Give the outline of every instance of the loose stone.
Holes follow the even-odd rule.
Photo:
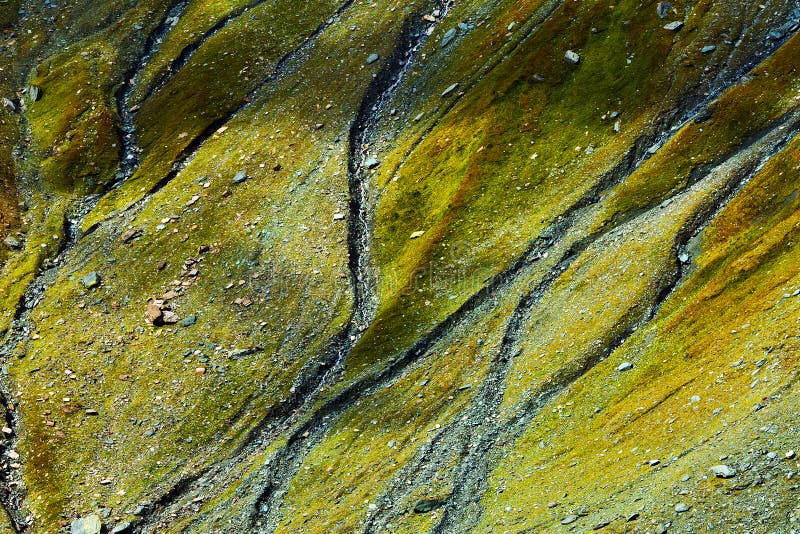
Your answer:
[[[100,534],[102,531],[102,525],[99,515],[93,514],[85,517],[73,520],[70,526],[70,530],[71,534]]]
[[[717,465],[712,467],[712,472],[716,477],[721,478],[731,478],[736,475],[736,471],[728,466],[723,464],[721,465]]]
[[[565,60],[569,63],[576,65],[580,63],[581,61],[581,56],[576,52],[571,50],[567,50],[565,54]]]
[[[91,272],[84,276],[81,280],[82,285],[87,289],[92,289],[98,287],[101,283],[101,278],[97,272]]]
[[[452,93],[459,85],[458,83],[453,83],[442,92],[441,97],[445,97]]]

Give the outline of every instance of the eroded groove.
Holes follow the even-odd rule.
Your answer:
[[[240,461],[242,456],[253,454],[270,436],[287,427],[313,399],[346,358],[372,320],[376,306],[375,281],[368,254],[370,239],[369,229],[372,216],[369,195],[370,170],[366,164],[367,157],[363,149],[385,109],[389,95],[396,89],[412,64],[414,57],[426,40],[427,34],[419,31],[421,16],[413,14],[406,19],[394,50],[381,70],[370,83],[363,96],[355,119],[352,123],[349,134],[348,177],[349,200],[348,237],[349,268],[354,301],[352,314],[347,327],[333,338],[319,362],[310,362],[303,370],[291,389],[292,393],[289,399],[270,410],[257,426],[252,429],[235,456],[224,463]],[[260,511],[262,507],[271,508],[284,493],[287,486],[272,484],[272,477],[268,477],[251,518],[252,527],[257,528],[265,512]],[[193,486],[182,483],[160,499],[159,504],[162,509],[169,507]],[[323,439],[325,424],[311,430],[305,430],[294,435],[306,434],[303,440],[306,444]],[[288,452],[281,455],[271,466],[270,471],[285,471],[294,455]],[[220,472],[220,467],[215,467],[204,475],[213,477]],[[444,12],[450,5],[446,0],[439,6]],[[287,450],[300,441],[290,440],[286,446]]]
[[[122,145],[120,153],[120,171],[112,182],[107,185],[105,189],[107,191],[117,186],[132,175],[140,165],[138,138],[137,138],[135,118],[138,106],[132,104],[132,96],[136,89],[141,73],[158,51],[164,39],[180,19],[189,3],[189,0],[179,0],[168,9],[158,26],[148,37],[145,45],[141,54],[132,64],[130,69],[125,73],[122,84],[115,94],[116,101],[121,123],[120,127]]]
[[[357,115],[351,126],[349,136],[348,174],[349,178],[350,214],[348,237],[349,266],[354,293],[354,311],[345,339],[346,345],[339,351],[337,360],[321,378],[305,404],[309,403],[315,397],[317,392],[340,367],[373,319],[377,305],[375,290],[376,282],[368,253],[371,241],[369,230],[372,222],[373,206],[369,194],[369,187],[372,180],[365,147],[374,134],[373,130],[377,126],[389,100],[408,72],[419,50],[424,46],[429,34],[421,30],[424,25],[420,13],[412,13],[404,20],[398,41],[384,67],[371,83],[362,98]],[[274,530],[280,504],[287,490],[290,477],[282,476],[282,483],[278,485],[269,483],[256,500],[255,513],[250,522],[255,527],[260,522],[266,522],[268,531]],[[305,452],[324,438],[326,429],[339,417],[331,415],[327,424],[315,427],[313,439],[305,439]],[[278,457],[278,462],[286,458],[282,465],[276,465],[272,472],[293,471],[290,464],[296,455],[290,452],[285,456]],[[437,3],[443,18],[449,9],[451,1],[444,0]],[[303,435],[311,432],[307,430],[298,435]]]
[[[64,216],[62,230],[55,257],[51,259],[44,259],[31,283],[27,286],[16,307],[9,331],[0,347],[0,358],[7,359],[27,342],[34,330],[34,324],[29,315],[41,301],[50,285],[54,283],[62,267],[66,264],[78,241],[81,237],[80,224],[83,219],[96,205],[102,195],[89,195],[75,202],[70,211]],[[0,490],[0,501],[11,520],[16,532],[24,532],[28,527],[29,516],[24,510],[25,491],[11,473],[20,469],[11,467],[5,453],[16,446],[19,427],[19,415],[8,385],[3,378],[0,382],[0,397],[5,413],[5,424],[11,431],[11,438],[4,441],[0,448],[3,459],[0,469],[0,483],[4,486]],[[182,11],[189,0],[184,0],[173,5],[165,15],[157,30],[153,32],[144,46],[145,52],[135,63],[144,63],[152,52],[160,32],[168,31],[167,21],[172,16]],[[139,68],[135,68],[126,74],[126,79],[116,96],[122,123],[122,154],[126,154],[129,146],[125,138],[125,125],[126,117],[122,99],[128,84],[128,76]],[[123,175],[125,171],[125,165],[121,159],[120,164]]]
[[[469,91],[475,87],[489,74],[507,59],[538,30],[563,4],[565,0],[550,0],[543,7],[538,10],[534,19],[528,23],[527,27],[521,34],[520,38],[511,42],[508,48],[502,46],[490,59],[488,63],[484,63],[477,77],[464,89],[456,93],[454,97],[441,107],[441,111],[437,115],[423,130],[411,144],[395,166],[391,173],[392,178],[396,177],[399,170],[427,137],[441,122],[463,99]],[[392,179],[388,179],[386,184],[391,183]]]
[[[183,149],[176,157],[169,172],[148,189],[143,195],[141,199],[126,209],[126,212],[133,212],[139,210],[148,203],[151,198],[166,186],[187,166],[202,147],[216,132],[220,128],[257,101],[258,94],[271,83],[278,79],[291,63],[299,58],[314,45],[319,36],[341,16],[348,8],[352,6],[355,0],[346,0],[335,12],[332,16],[318,26],[300,46],[283,56],[276,64],[271,74],[266,77],[249,92],[242,100],[242,104],[214,120]],[[99,221],[86,230],[86,234],[93,233],[104,221]]]
[[[182,49],[178,56],[171,60],[164,71],[158,77],[154,79],[144,96],[138,99],[139,102],[143,102],[168,84],[175,75],[182,70],[191,59],[200,47],[201,47],[213,37],[228,26],[232,22],[248,11],[257,7],[268,0],[255,0],[245,5],[235,9],[219,20],[210,28],[203,33],[199,38]]]
[[[515,356],[526,318],[550,284],[542,285],[520,301],[512,316],[492,370],[493,376],[477,401],[470,408],[474,410],[481,409],[481,417],[459,417],[463,420],[483,422],[479,429],[471,428],[462,449],[466,453],[455,474],[454,491],[444,510],[443,516],[432,533],[458,532],[465,524],[475,526],[482,512],[479,502],[486,489],[490,458],[495,443],[513,443],[529,426],[544,406],[582,377],[607,356],[619,348],[639,329],[652,321],[665,301],[671,296],[686,274],[685,262],[680,260],[680,251],[684,251],[689,241],[702,232],[768,161],[799,133],[799,117],[796,112],[786,116],[766,132],[760,140],[763,147],[755,150],[753,161],[745,161],[707,204],[699,209],[695,214],[677,233],[672,250],[675,267],[661,277],[652,302],[642,302],[635,304],[609,332],[619,332],[599,350],[588,355],[574,368],[568,367],[555,377],[553,384],[519,406],[510,419],[502,424],[493,421],[503,396],[503,388],[509,368]],[[562,258],[563,267],[554,270],[557,279],[581,253]],[[468,446],[469,434],[477,431],[481,437],[478,443]],[[736,160],[746,149],[731,156],[728,161]],[[788,127],[790,131],[786,136],[779,133]]]
[[[597,183],[595,187],[535,240],[531,248],[506,271],[496,276],[490,283],[468,300],[453,314],[440,323],[408,349],[395,357],[393,362],[384,370],[368,376],[347,388],[324,405],[308,420],[295,428],[285,446],[274,458],[269,471],[273,473],[281,473],[280,477],[267,475],[264,492],[257,502],[253,517],[254,526],[269,512],[259,512],[262,505],[267,511],[275,508],[268,502],[279,503],[291,477],[286,474],[286,470],[293,471],[292,465],[298,465],[297,457],[303,457],[323,436],[339,416],[362,397],[392,381],[409,365],[426,354],[431,347],[459,324],[466,320],[470,313],[491,304],[499,292],[507,288],[523,270],[539,260],[542,256],[573,223],[580,210],[599,201],[600,193],[622,180],[653,154],[648,150],[656,141],[667,137],[679,129],[669,125],[675,121],[674,116],[667,116],[662,131],[640,137],[625,159],[613,170]],[[600,236],[591,236],[571,246],[566,256],[573,257]],[[259,433],[267,424],[262,424],[245,442],[262,442],[267,438]],[[703,106],[699,105],[692,113],[699,113]],[[271,433],[277,436],[276,427],[270,427]],[[302,407],[302,403],[294,409],[295,415]],[[692,114],[682,124],[694,119]],[[271,415],[265,421],[275,422]],[[286,416],[285,409],[279,416]],[[276,478],[281,480],[280,484],[275,483]],[[561,265],[557,269],[563,270],[565,266]],[[327,373],[326,369],[315,371]]]
[[[512,268],[496,276],[490,283],[468,300],[453,314],[440,323],[402,354],[397,356],[387,369],[371,375],[349,387],[317,411],[312,418],[295,430],[287,443],[286,450],[292,450],[277,456],[272,472],[282,473],[279,477],[268,478],[289,481],[299,464],[298,457],[303,457],[324,435],[341,414],[360,399],[397,378],[408,366],[429,352],[430,348],[442,339],[473,312],[492,303],[500,292],[508,288],[522,272],[542,258],[544,253],[573,225],[581,210],[599,201],[599,196],[601,192],[621,181],[653,154],[646,149],[653,145],[651,137],[643,136],[620,164],[596,184],[589,193],[573,206],[537,239],[529,250],[515,262]],[[595,241],[631,219],[633,214],[610,228],[580,240],[572,245],[558,264],[550,270],[535,290],[521,301],[511,320],[512,331],[519,328],[526,312],[562,273]],[[504,377],[512,358],[506,354],[511,349],[506,347],[493,366],[490,376],[498,377],[486,380],[484,390],[496,396],[500,385],[499,377]],[[257,508],[263,506],[268,510],[275,507],[266,503],[281,500],[288,482],[277,485],[269,483],[265,489],[265,493],[257,502]],[[483,399],[477,404],[481,406],[491,405],[491,399]],[[665,131],[676,131],[667,124]],[[503,344],[509,343],[512,338],[506,337]],[[655,133],[654,137],[659,139],[662,134]]]

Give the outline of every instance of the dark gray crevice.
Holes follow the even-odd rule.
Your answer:
[[[454,472],[453,492],[444,508],[442,517],[432,531],[438,533],[459,532],[473,528],[481,517],[481,511],[478,503],[484,492],[489,466],[489,458],[496,443],[502,440],[511,425],[498,421],[498,410],[503,398],[506,378],[515,358],[519,355],[519,343],[529,315],[560,276],[595,242],[619,227],[615,226],[596,236],[583,240],[570,248],[532,291],[521,298],[508,321],[502,342],[489,370],[489,376],[483,383],[479,394],[463,415],[459,416],[448,432],[460,436],[462,460]],[[534,415],[554,396],[608,353],[604,349],[587,359],[578,367],[578,371],[564,378],[554,380],[555,384],[539,394],[521,412]],[[612,331],[632,321],[630,312]],[[476,440],[472,440],[474,435],[481,436]]]
[[[370,241],[371,207],[369,196],[371,173],[366,164],[366,156],[362,148],[368,140],[373,137],[389,96],[406,74],[413,63],[413,58],[425,42],[428,35],[421,31],[420,16],[415,13],[406,19],[392,53],[366,89],[349,133],[348,176],[349,204],[348,231],[348,262],[353,298],[352,314],[346,328],[332,338],[320,359],[306,365],[293,385],[290,396],[270,409],[256,426],[250,431],[233,457],[225,461],[225,465],[235,463],[243,456],[251,455],[282,430],[287,429],[333,377],[372,320],[376,306],[375,281],[369,256]],[[154,511],[165,511],[193,488],[192,483],[219,475],[223,469],[218,465],[198,475],[192,475],[189,484],[182,482],[158,500]],[[268,476],[263,498],[259,499],[251,518],[255,529],[264,513],[259,510],[268,502],[272,502],[285,491],[285,487],[275,488]],[[302,441],[305,445],[323,437],[322,430],[327,425],[319,425],[312,434],[308,429],[295,433],[295,437],[310,432],[301,440],[290,440],[285,447],[288,451]],[[270,465],[270,471],[282,471],[289,469],[294,454],[288,452],[281,455]],[[159,520],[156,514],[145,519],[141,526],[152,525]],[[443,2],[439,9],[446,10],[450,2]]]
[[[470,416],[460,417],[458,421],[482,422],[481,427],[471,428],[465,436],[463,460],[454,473],[453,494],[444,509],[443,517],[434,529],[435,533],[456,532],[476,524],[482,512],[479,502],[485,492],[490,464],[497,443],[511,444],[528,428],[544,406],[591,370],[601,361],[620,347],[640,328],[650,323],[667,300],[672,295],[686,275],[686,262],[680,260],[679,255],[691,240],[705,229],[766,163],[800,132],[800,120],[797,113],[787,115],[764,133],[760,141],[766,145],[755,152],[757,156],[741,165],[710,202],[697,211],[691,219],[683,225],[676,235],[671,255],[676,266],[663,274],[653,292],[647,295],[645,301],[636,303],[609,332],[619,332],[601,344],[602,348],[585,356],[575,365],[566,368],[554,378],[553,383],[518,406],[510,419],[501,423],[494,419],[503,395],[503,388],[510,365],[517,353],[526,317],[539,300],[548,284],[542,285],[521,300],[508,324],[505,336],[491,373],[492,377],[470,410],[480,410],[481,417]],[[564,257],[552,272],[557,278],[578,256],[570,255]],[[466,446],[471,433],[478,433],[482,438],[470,447]],[[790,129],[786,135],[775,135],[786,129]],[[730,160],[738,157],[744,152],[737,152]]]
[[[56,279],[61,269],[67,262],[82,235],[80,231],[80,222],[94,207],[102,195],[89,195],[75,201],[69,212],[64,216],[61,237],[53,258],[45,258],[37,268],[38,272],[26,288],[16,307],[11,325],[0,348],[0,358],[4,360],[15,357],[18,352],[24,351],[24,347],[34,330],[34,325],[29,315],[44,297],[48,288]],[[28,527],[28,517],[24,509],[25,490],[17,478],[13,487],[10,484],[13,477],[6,452],[15,446],[20,426],[18,409],[11,410],[9,406],[15,405],[4,375],[0,382],[0,401],[4,406],[6,424],[12,431],[10,438],[6,438],[0,446],[0,453],[3,457],[0,463],[0,501],[8,514],[17,532],[24,532]],[[134,70],[126,74],[126,78],[140,69],[153,52],[152,48],[157,40],[156,35],[166,30],[165,21],[177,11],[181,12],[189,0],[185,0],[172,6],[157,30],[148,38],[144,53]],[[120,104],[127,81],[116,95]],[[125,114],[120,107],[123,124],[124,131]],[[128,151],[124,141],[122,153]],[[19,476],[19,469],[14,470]]]
[[[284,72],[289,71],[292,64],[303,57],[308,50],[312,47],[321,34],[337,20],[348,8],[352,6],[355,0],[348,0],[339,6],[333,15],[319,25],[304,41],[300,46],[284,55],[275,66],[272,73],[267,76],[250,91],[243,99],[243,103],[230,111],[219,116],[210,123],[183,148],[175,158],[170,170],[144,193],[139,201],[127,208],[129,212],[139,210],[156,194],[169,184],[191,161],[203,145],[223,126],[258,100],[258,96],[266,87],[280,78]],[[100,221],[94,224],[85,231],[87,235],[97,230],[104,221]]]
[[[281,480],[280,484],[267,483],[262,498],[258,501],[253,521],[269,513],[257,511],[260,506],[268,510],[273,507],[265,504],[268,500],[279,502],[290,477],[286,475],[286,468],[290,471],[313,445],[324,436],[324,430],[330,427],[340,414],[360,398],[396,378],[409,365],[425,355],[433,345],[464,320],[472,312],[496,300],[498,294],[509,287],[522,271],[538,261],[549,248],[571,227],[581,210],[598,202],[603,191],[621,181],[652,155],[648,149],[679,130],[673,124],[684,124],[703,111],[704,102],[694,108],[683,122],[672,114],[662,119],[657,130],[639,138],[624,160],[612,171],[608,173],[579,201],[535,240],[531,248],[507,270],[493,278],[491,282],[462,305],[458,310],[436,326],[407,350],[397,355],[386,369],[375,373],[346,388],[316,411],[312,418],[296,427],[284,449],[293,451],[279,454],[269,470],[274,473],[282,473],[280,477],[265,477],[269,480]],[[565,256],[573,259],[600,235],[593,235],[574,244]],[[559,265],[556,270],[565,270],[565,265]],[[251,436],[248,441],[255,440],[255,436]]]
[[[138,106],[133,103],[133,95],[137,88],[139,75],[158,51],[165,38],[180,19],[189,3],[189,0],[179,0],[168,9],[160,23],[148,37],[142,51],[141,55],[134,60],[129,70],[125,73],[122,84],[117,90],[115,95],[120,121],[120,136],[122,145],[120,151],[120,171],[115,178],[105,188],[106,192],[118,186],[135,172],[140,163],[136,123],[135,119]]]
[[[215,24],[203,33],[198,39],[184,47],[178,55],[170,61],[164,72],[160,73],[152,82],[145,92],[144,96],[140,97],[135,104],[143,102],[167,85],[171,80],[191,59],[197,51],[202,46],[231,23],[250,10],[257,7],[268,0],[255,0],[247,4],[234,9],[226,15],[218,20]]]

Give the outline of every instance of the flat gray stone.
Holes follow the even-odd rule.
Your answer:
[[[448,87],[442,92],[441,97],[445,97],[452,93],[459,85],[458,83],[454,83]]]
[[[666,30],[676,32],[679,31],[684,25],[685,24],[681,21],[674,21],[669,23],[662,27]]]
[[[30,85],[27,91],[27,95],[31,102],[37,102],[41,97],[41,90],[38,86]]]
[[[81,280],[82,285],[87,289],[92,289],[98,287],[101,283],[101,278],[98,273],[93,271],[84,276]]]
[[[736,470],[729,467],[729,466],[723,464],[721,465],[716,465],[711,468],[712,472],[716,477],[721,478],[733,478],[736,474]]]
[[[446,499],[429,499],[418,501],[415,505],[413,511],[418,514],[427,513],[435,510],[445,504]]]
[[[366,59],[366,64],[372,64],[378,61],[380,57],[378,54],[373,53],[369,55]]]
[[[102,525],[100,517],[96,513],[82,518],[76,519],[71,522],[70,529],[70,534],[101,534],[102,529]]]
[[[234,176],[232,182],[234,185],[242,183],[248,179],[248,174],[244,171],[238,171]]]
[[[121,523],[115,527],[111,530],[110,534],[128,534],[133,532],[133,528],[131,523],[126,521],[126,522]]]
[[[768,38],[776,41],[781,39],[785,36],[784,32],[779,29],[772,29],[767,35]]]
[[[440,44],[441,48],[445,48],[449,44],[450,44],[457,34],[457,30],[454,28],[452,28],[446,32],[442,38]]]
[[[561,524],[563,525],[567,525],[573,523],[578,520],[579,517],[576,515],[568,515],[561,520]]]
[[[20,241],[13,236],[9,235],[2,241],[9,249],[16,250],[20,249],[21,245]]]
[[[263,350],[261,347],[249,347],[245,348],[236,349],[230,352],[230,358],[236,359],[257,353]]]

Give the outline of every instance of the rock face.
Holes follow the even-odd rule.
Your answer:
[[[108,530],[146,532],[619,532],[781,532],[797,523],[797,428],[800,303],[800,12],[796,1],[744,2],[396,0],[349,1],[231,0],[72,0],[65,2],[0,2],[0,363],[5,407],[0,530],[31,533]]]

